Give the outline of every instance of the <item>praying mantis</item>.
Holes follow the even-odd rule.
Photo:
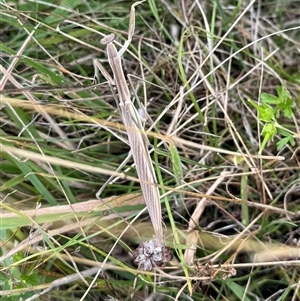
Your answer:
[[[147,137],[143,128],[140,117],[131,100],[130,92],[123,71],[121,57],[128,47],[132,39],[135,28],[135,7],[145,1],[138,1],[131,6],[128,39],[119,52],[113,42],[114,40],[114,34],[106,35],[100,42],[105,45],[109,64],[113,74],[113,79],[99,62],[95,60],[95,64],[109,82],[117,87],[118,96],[122,119],[124,123],[128,137],[129,143],[139,179],[141,187],[153,227],[155,235],[153,239],[142,243],[134,253],[136,257],[135,262],[140,270],[150,270],[155,267],[159,267],[166,263],[172,259],[172,254],[169,248],[164,244],[163,239],[162,217],[160,199],[156,176],[154,170],[149,153],[146,146]]]

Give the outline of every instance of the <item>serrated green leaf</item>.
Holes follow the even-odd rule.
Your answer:
[[[278,96],[281,102],[285,102],[287,99],[291,98],[290,92],[283,86],[279,87],[276,88],[278,95]]]
[[[267,104],[266,105],[265,103],[258,107],[259,118],[261,121],[270,122],[275,119],[275,113],[273,108]]]
[[[266,124],[265,123],[264,129],[263,127],[262,134],[263,136],[268,138],[270,141],[274,136],[275,134],[276,136],[277,130],[277,129],[273,122],[272,124],[271,122]]]
[[[289,139],[289,137],[284,137],[286,138],[283,138],[279,141],[277,143],[277,150],[280,151],[287,143],[288,145]]]

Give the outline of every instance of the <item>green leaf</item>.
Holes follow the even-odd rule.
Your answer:
[[[278,96],[281,102],[285,102],[287,99],[291,98],[290,92],[287,90],[285,86],[280,86],[282,87],[278,87],[276,88],[278,95]]]
[[[230,289],[232,292],[237,298],[236,300],[252,301],[245,295],[245,288],[237,283],[233,280],[229,278],[228,277],[225,281],[225,283],[228,289]],[[232,299],[230,300],[235,300],[234,299],[232,296]]]
[[[284,116],[288,118],[291,118],[293,114],[293,112],[291,108],[289,107],[288,107],[284,109]]]
[[[267,104],[263,103],[264,104],[260,105],[258,109],[259,117],[260,120],[266,122],[270,122],[275,119],[275,113],[273,108]]]
[[[34,272],[29,273],[31,274],[23,274],[21,277],[21,278],[27,285],[32,286],[40,284],[41,276],[40,277],[36,271]]]
[[[278,111],[279,109],[282,110],[286,108],[291,108],[294,102],[294,99],[292,98],[288,98],[286,99],[281,99],[279,103],[278,102],[277,107]]]
[[[40,72],[38,75],[39,75],[39,77],[44,79],[46,83],[50,83],[50,84],[54,83],[61,84],[65,84],[66,82],[63,75],[58,72],[59,71],[56,72],[52,71],[49,67],[45,66],[38,62],[28,58],[24,58],[23,61],[34,68]]]
[[[270,123],[265,124],[264,128],[263,129],[261,134],[263,135],[261,136],[267,137],[269,141],[270,140],[275,136],[277,132],[277,128],[276,128],[275,124],[270,122]]]
[[[290,133],[284,129],[283,128],[279,128],[277,129],[279,134],[282,136],[286,137],[290,137],[291,135],[291,133]]]
[[[6,181],[1,185],[0,186],[0,191],[3,192],[6,190],[10,189],[18,185],[19,184],[24,182],[24,175],[22,174],[17,176],[11,179]],[[18,168],[18,173],[20,173],[20,171]]]
[[[274,119],[275,115],[275,112],[273,108],[267,104],[265,103],[263,103],[259,105],[253,101],[249,99],[248,101],[249,101],[252,106],[256,108],[259,114],[259,117],[260,121],[269,122],[270,122]]]
[[[22,175],[28,179],[40,194],[43,198],[47,200],[52,206],[57,205],[57,201],[44,185],[41,180],[37,177],[32,169],[31,168],[29,163],[25,161],[18,160],[12,157],[12,161],[14,161],[15,165],[19,168],[22,173]]]
[[[276,105],[278,103],[279,99],[279,98],[271,94],[266,93],[262,93],[260,96],[262,103],[272,104]]]
[[[289,136],[285,137],[279,141],[277,143],[277,150],[279,151],[285,146],[288,144],[292,145],[290,146],[295,146],[295,141],[293,137],[292,136]]]
[[[250,99],[248,99],[248,101],[252,106],[258,110],[260,106],[256,103]]]

